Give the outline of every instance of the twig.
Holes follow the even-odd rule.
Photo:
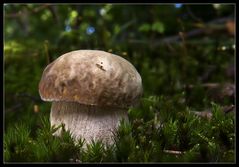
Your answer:
[[[222,88],[224,91],[228,88],[230,88],[235,89],[235,85],[231,83],[226,83],[222,84],[218,83],[204,83],[200,85],[202,87],[208,89]],[[196,87],[198,85],[194,85],[190,84],[189,85],[185,85],[186,88],[192,89]]]
[[[212,115],[212,113],[211,109],[207,109],[209,110],[201,111],[189,111],[192,113],[200,117],[205,117],[203,118],[211,119]],[[233,105],[228,105],[230,106],[225,106],[222,108],[222,112],[224,112],[226,114],[230,112],[235,111],[234,108],[235,110],[235,106]]]
[[[185,80],[187,76],[186,75],[187,59],[186,59],[188,56],[188,52],[186,44],[185,35],[185,33],[183,32],[179,32],[179,35],[182,41],[182,49],[183,53],[181,58],[183,63],[182,68],[182,75]],[[183,29],[184,31],[184,28],[182,24]]]
[[[49,7],[51,5],[49,4],[44,4],[37,7],[33,8],[31,8],[27,6],[28,10],[29,10],[34,13],[37,13]]]
[[[120,27],[120,31],[117,33],[113,35],[112,39],[112,43],[114,43],[115,42],[117,38],[120,34],[121,33],[129,27],[135,23],[136,23],[137,19],[132,19],[134,20],[130,20],[130,21],[125,23],[125,24]]]
[[[226,69],[226,73],[225,71],[227,77],[234,79],[235,71],[235,65],[234,61],[231,63],[230,64]]]
[[[44,47],[46,55],[47,63],[48,65],[50,63],[50,59],[48,49],[48,44],[49,44],[47,40],[45,41],[44,42]]]
[[[212,112],[210,111],[191,111],[192,113],[200,117],[204,118],[211,119],[212,115]]]
[[[60,20],[58,12],[57,6],[52,5],[48,7],[50,11],[55,19],[56,23],[59,24],[60,22]]]
[[[41,6],[40,6],[33,9],[27,7],[26,9],[30,10],[32,13],[37,13],[49,7],[50,5],[51,4],[46,4]],[[24,14],[21,10],[15,13],[13,13],[5,14],[6,19],[7,18],[15,18],[22,17],[23,13]]]
[[[17,104],[9,108],[6,108],[5,112],[9,112],[14,111],[17,109],[22,107],[24,105],[21,103],[17,103]]]
[[[181,151],[169,150],[163,150],[164,153],[172,154],[177,155],[181,155],[185,153]]]
[[[205,84],[201,84],[200,86],[206,89],[211,90],[216,90],[212,93],[215,95],[219,97],[220,95],[221,99],[223,97],[233,97],[235,93],[235,85],[230,83],[218,84],[220,83],[203,83]],[[197,86],[195,85],[185,85],[184,87],[187,89],[192,89]]]
[[[205,28],[200,28],[192,30],[188,32],[185,32],[184,35],[185,38],[194,37],[202,34],[207,32],[208,31],[208,27],[212,27],[213,24],[220,24],[225,23],[225,22],[233,19],[233,16],[227,16],[229,17],[225,17],[213,20],[205,24]],[[160,40],[155,40],[151,41],[145,40],[141,40],[133,39],[129,40],[130,43],[147,44],[151,43],[150,44],[150,45],[155,47],[162,44],[169,43],[176,43],[181,41],[181,39],[180,35],[175,35],[173,36],[167,37]],[[223,28],[226,28],[226,26],[223,26]]]
[[[35,102],[39,102],[38,103],[43,101],[38,97],[36,97],[26,93],[20,93],[15,96],[17,97],[25,97],[30,99]]]
[[[202,22],[202,19],[197,17],[198,16],[194,16],[196,15],[194,14],[189,6],[186,6],[186,9],[188,13],[191,17],[191,18],[195,20],[195,21]]]
[[[21,16],[23,14],[20,12],[15,13],[5,14],[5,17],[8,18],[16,18]]]
[[[229,105],[231,106],[225,106],[223,107],[223,111],[224,113],[228,113],[236,110],[234,110],[235,108],[235,106],[233,105]]]
[[[217,88],[221,85],[218,83],[206,83],[199,85],[204,88],[209,88],[210,89]],[[191,84],[184,86],[190,89],[192,89],[196,87],[198,85],[194,85]]]
[[[215,71],[216,70],[216,66],[215,65],[211,65],[207,67],[207,71],[201,76],[199,76],[199,80],[202,82],[204,82],[208,80],[212,75]]]

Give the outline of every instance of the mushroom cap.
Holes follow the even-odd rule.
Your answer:
[[[141,77],[133,65],[125,59],[121,57],[104,51],[94,50],[78,50],[64,54],[48,65],[43,72],[39,85],[39,94],[44,101],[61,101],[76,102],[87,105],[106,106],[124,108],[136,105],[143,92]]]

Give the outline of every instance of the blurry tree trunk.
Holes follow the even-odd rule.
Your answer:
[[[25,8],[23,8],[22,12],[21,10],[20,24],[22,25],[24,34],[25,35],[27,36],[29,33],[29,29],[30,31],[29,26],[30,28],[29,23],[29,13],[27,9]]]
[[[51,5],[50,4],[49,9],[52,14],[54,18],[54,20],[55,20],[57,25],[60,25],[60,18],[58,12],[58,6],[56,5]]]

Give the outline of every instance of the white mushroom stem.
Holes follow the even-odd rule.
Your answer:
[[[96,106],[83,105],[75,102],[65,102],[62,101],[58,102],[53,102],[52,104],[50,118],[51,126],[56,125],[54,126],[58,126],[63,123],[65,125],[65,129],[70,131],[74,139],[85,138],[85,144],[89,144],[93,140],[100,140],[106,144],[113,144],[114,140],[113,139],[113,132],[115,132],[120,123],[121,119],[128,121],[127,110],[123,109],[111,108],[100,108]],[[59,129],[54,135],[60,135],[62,129]]]

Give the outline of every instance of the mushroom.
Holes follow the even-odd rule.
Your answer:
[[[70,131],[71,135],[76,139],[85,139],[85,143],[89,144],[93,140],[99,140],[106,144],[114,144],[113,135],[122,119],[128,121],[128,117],[127,112],[129,107],[137,105],[142,94],[143,90],[141,77],[133,65],[125,59],[119,56],[99,50],[77,50],[64,54],[48,65],[43,72],[39,85],[39,93],[42,100],[52,102],[50,117],[51,126],[57,126],[64,124],[65,129]],[[62,130],[61,128],[53,134],[59,136]]]

